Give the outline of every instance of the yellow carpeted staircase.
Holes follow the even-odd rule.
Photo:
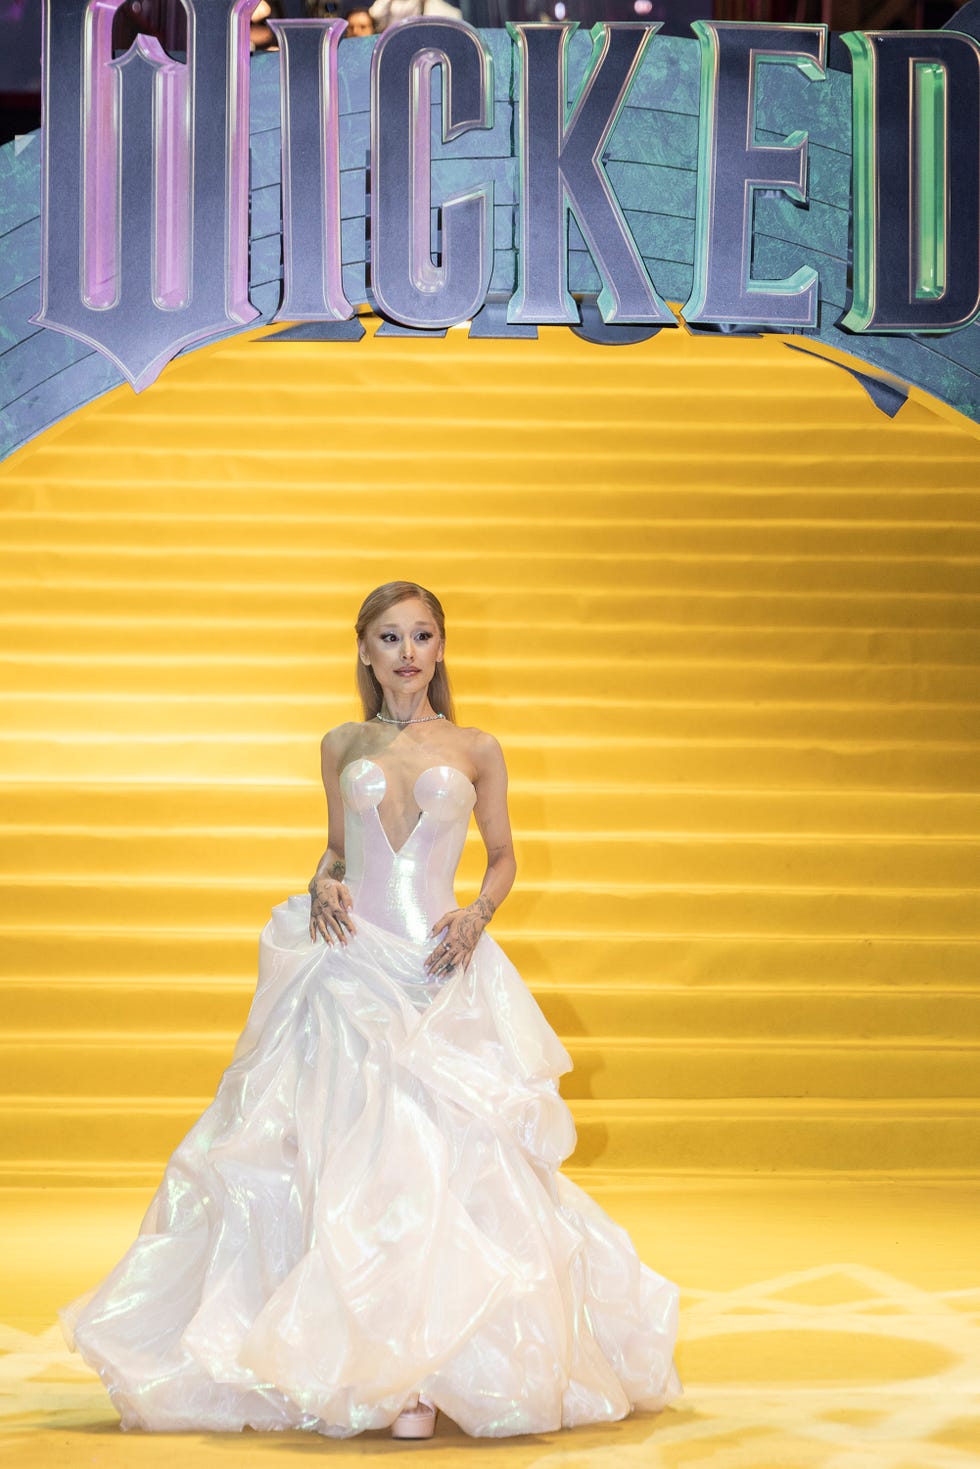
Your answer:
[[[889,422],[849,375],[770,338],[692,337],[681,329],[633,347],[598,348],[556,328],[532,342],[382,339],[353,344],[279,344],[242,336],[180,359],[141,397],[119,389],[2,465],[2,794],[1,1182],[155,1182],[166,1157],[213,1094],[252,999],[258,935],[272,905],[303,889],[326,841],[318,740],[328,726],[355,717],[353,616],[365,592],[390,578],[418,579],[444,600],[459,721],[496,732],[508,757],[520,874],[492,926],[576,1060],[562,1084],[580,1131],[570,1171],[980,1173],[980,438],[973,425],[917,395]],[[457,893],[468,902],[483,870],[475,824]]]

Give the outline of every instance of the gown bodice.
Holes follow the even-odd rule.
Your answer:
[[[344,879],[353,901],[355,923],[359,914],[379,926],[416,942],[424,942],[433,924],[444,912],[457,906],[453,887],[454,877],[464,847],[470,814],[477,799],[474,784],[458,768],[442,763],[421,771],[414,784],[414,797],[419,809],[418,821],[397,851],[392,847],[381,821],[378,809],[387,789],[384,771],[377,763],[363,756],[345,765],[339,777],[344,810],[346,874]]]

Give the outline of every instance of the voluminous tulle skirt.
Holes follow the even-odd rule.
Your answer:
[[[467,968],[440,985],[420,979],[425,948],[358,917],[358,932],[347,948],[309,943],[309,898],[304,894],[275,907],[261,938],[258,984],[245,1027],[212,1102],[173,1152],[133,1244],[105,1280],[58,1311],[65,1338],[99,1373],[126,1430],[308,1429],[339,1438],[387,1426],[418,1389],[470,1435],[502,1437],[625,1417],[633,1408],[660,1409],[683,1392],[673,1359],[679,1288],[640,1261],[627,1233],[558,1168],[575,1145],[575,1125],[556,1085],[571,1060],[507,956],[485,931]]]

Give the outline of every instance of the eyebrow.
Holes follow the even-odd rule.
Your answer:
[[[414,625],[415,626],[430,627],[434,625],[432,622],[422,619],[418,619]],[[384,628],[395,628],[399,625],[391,621],[380,625]]]

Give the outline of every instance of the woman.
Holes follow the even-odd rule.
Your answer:
[[[357,620],[358,681],[366,718],[331,729],[321,747],[329,842],[306,894],[277,905],[261,937],[258,981],[248,1018],[213,1101],[172,1155],[134,1243],[103,1283],[58,1311],[66,1339],[99,1371],[126,1429],[307,1429],[338,1438],[389,1426],[396,1437],[429,1437],[440,1407],[469,1435],[504,1436],[625,1417],[634,1407],[659,1409],[682,1392],[671,1356],[677,1327],[678,1287],[641,1264],[626,1234],[558,1168],[575,1144],[575,1127],[555,1081],[572,1063],[519,975],[485,928],[515,881],[504,757],[493,735],[456,725],[445,663],[445,625],[439,600],[414,582],[382,585],[364,601]],[[456,907],[452,884],[472,810],[487,850],[487,869],[476,901]]]

